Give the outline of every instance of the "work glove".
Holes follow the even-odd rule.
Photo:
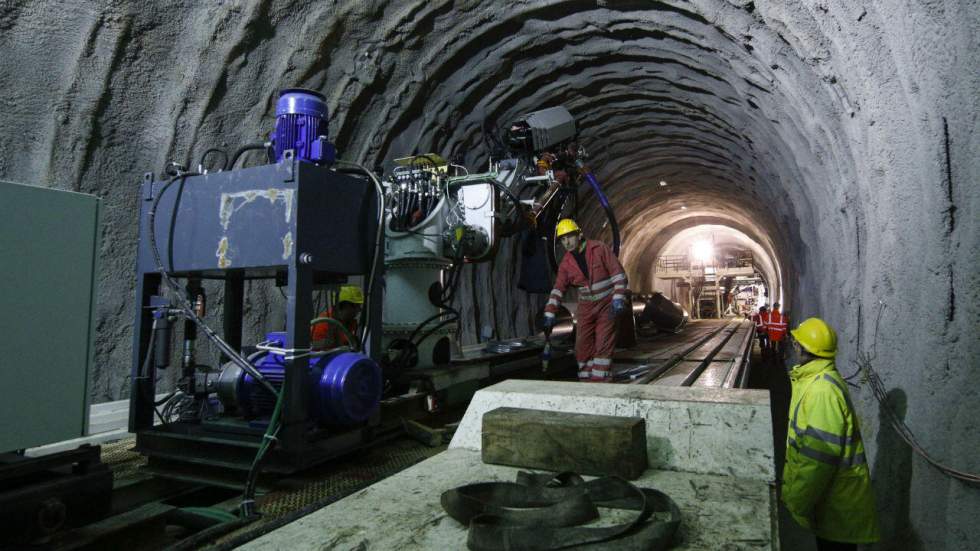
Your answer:
[[[612,317],[615,318],[622,314],[626,309],[626,304],[624,299],[613,299],[611,305]]]
[[[543,327],[546,331],[552,329],[556,324],[556,316],[544,316],[542,323]]]

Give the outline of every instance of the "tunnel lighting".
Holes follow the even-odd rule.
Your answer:
[[[660,181],[659,184],[662,188],[663,187],[667,186],[667,182],[664,181]]]
[[[696,241],[692,247],[692,253],[695,258],[703,263],[708,261],[712,256],[713,252],[713,248],[710,242],[706,241]]]
[[[682,205],[680,208],[682,210],[686,210],[687,208],[687,207]]]

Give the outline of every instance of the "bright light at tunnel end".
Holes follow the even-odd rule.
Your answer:
[[[692,253],[695,258],[701,262],[704,263],[711,259],[713,254],[713,248],[710,242],[701,240],[694,243],[692,247]]]

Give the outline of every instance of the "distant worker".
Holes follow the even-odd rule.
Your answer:
[[[788,316],[783,315],[780,311],[780,303],[777,302],[772,305],[772,309],[763,316],[764,323],[766,328],[768,340],[769,355],[778,359],[783,359],[785,354],[785,339],[789,321]]]
[[[856,545],[879,541],[879,533],[871,481],[858,421],[844,381],[835,366],[837,338],[833,329],[820,318],[809,318],[791,332],[793,345],[801,361],[790,370],[792,391],[785,463],[783,473],[781,498],[795,521],[816,535],[818,550],[856,550]]]
[[[337,305],[319,314],[318,318],[329,318],[343,325],[352,336],[356,335],[357,329],[357,322],[364,300],[363,292],[360,287],[352,285],[341,286]],[[326,320],[313,323],[311,330],[311,348],[315,350],[327,350],[351,344],[347,337],[337,324]]]
[[[759,341],[760,348],[760,352],[764,357],[767,356],[768,350],[768,335],[763,318],[768,310],[767,306],[764,305],[759,307],[758,312],[752,316],[752,321],[754,322],[756,330],[756,335]]]
[[[612,358],[617,338],[617,317],[627,310],[625,297],[627,282],[625,271],[610,247],[599,241],[585,239],[578,225],[572,219],[563,219],[557,224],[556,235],[566,252],[559,266],[555,284],[545,308],[544,324],[547,331],[555,325],[555,316],[566,289],[570,286],[578,287],[577,332],[575,349],[579,379],[597,382],[612,382]]]

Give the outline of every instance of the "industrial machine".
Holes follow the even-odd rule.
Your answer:
[[[250,514],[250,497],[259,469],[280,473],[294,472],[369,442],[372,428],[377,423],[382,387],[380,367],[370,355],[379,346],[382,196],[379,184],[366,169],[352,174],[334,165],[333,149],[326,140],[327,111],[323,96],[303,90],[285,90],[278,101],[276,127],[269,144],[271,164],[237,170],[202,173],[177,172],[163,181],[147,173],[141,187],[137,293],[129,427],[137,435],[136,448],[148,457],[150,469],[191,478],[205,476],[211,470],[233,473],[237,483],[248,473],[243,513]],[[314,316],[314,289],[333,289],[351,276],[364,276],[371,296],[358,340],[345,350],[310,350],[310,323]],[[242,334],[245,281],[271,280],[281,287],[286,300],[285,327],[254,346],[250,355],[243,357]],[[170,353],[175,324],[183,324],[178,389],[159,400],[155,387],[159,372],[171,368]],[[205,322],[208,299],[204,281],[222,280],[221,315],[222,337]],[[201,332],[221,351],[224,365],[215,367],[197,363],[196,340]]]
[[[203,158],[195,173],[177,169],[165,179],[147,173],[141,187],[138,277],[129,426],[137,434],[136,448],[149,458],[149,469],[171,476],[246,485],[241,514],[255,514],[252,498],[259,472],[289,474],[370,443],[381,422],[381,398],[405,393],[431,396],[447,387],[486,378],[486,370],[456,368],[453,363],[462,360],[454,298],[464,264],[492,260],[502,239],[522,231],[548,236],[559,216],[574,215],[577,183],[588,180],[607,206],[598,184],[583,163],[584,151],[574,145],[575,122],[565,108],[553,108],[523,116],[507,132],[507,159],[492,161],[486,173],[474,174],[434,153],[397,159],[393,170],[381,180],[359,165],[338,160],[327,136],[328,114],[324,98],[315,92],[290,88],[282,92],[276,106],[276,126],[267,143],[244,146],[228,161],[209,171]],[[346,283],[363,285],[367,296],[356,335],[343,347],[320,351],[310,346],[310,326],[317,312],[315,296]],[[242,343],[245,281],[274,281],[285,297],[285,324],[258,343]],[[201,364],[196,342],[202,334],[223,354],[219,366]],[[158,377],[170,368],[181,371],[175,390],[160,398],[156,388]],[[239,159],[251,148],[266,151],[270,163],[236,170]],[[213,280],[223,282],[221,297],[214,296]],[[179,338],[181,354],[172,359],[173,341]],[[220,304],[220,315],[208,311],[208,304]],[[221,335],[211,327],[220,317]]]

